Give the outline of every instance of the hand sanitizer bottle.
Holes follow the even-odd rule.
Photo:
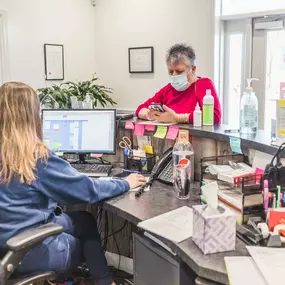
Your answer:
[[[254,91],[252,87],[251,86],[251,82],[259,79],[253,78],[249,78],[251,79],[247,79],[248,86],[247,87],[244,94],[241,99],[240,116],[240,133],[243,134],[255,134],[258,128],[258,101]]]
[[[199,103],[198,102],[195,108],[194,115],[193,123],[194,127],[201,127],[202,125],[202,113],[200,109]]]
[[[83,103],[84,109],[93,109],[93,106],[92,101],[89,94],[88,93],[85,97],[85,99]]]
[[[211,90],[206,90],[206,94],[203,99],[203,125],[208,126],[213,126],[214,124],[214,98],[211,93]]]

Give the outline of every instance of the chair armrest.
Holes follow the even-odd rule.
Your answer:
[[[7,246],[9,250],[13,251],[17,251],[26,248],[30,247],[39,243],[47,238],[51,236],[57,235],[63,232],[63,227],[59,225],[50,223],[46,224],[39,227],[30,229],[12,238],[7,241]]]

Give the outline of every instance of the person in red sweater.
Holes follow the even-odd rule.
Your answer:
[[[208,78],[202,78],[196,77],[196,67],[195,63],[196,59],[196,54],[192,47],[185,44],[176,44],[170,48],[167,54],[166,61],[168,69],[170,83],[165,86],[152,97],[138,107],[136,111],[137,117],[147,120],[151,120],[164,123],[193,123],[193,113],[198,102],[202,111],[203,104],[203,98],[206,94],[206,90],[210,89],[214,99],[214,123],[218,125],[221,121],[221,108],[218,96],[213,82]],[[151,103],[161,103],[165,111],[164,113],[151,110],[149,107]]]

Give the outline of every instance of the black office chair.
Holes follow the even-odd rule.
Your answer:
[[[12,279],[10,278],[12,274],[17,266],[21,261],[27,252],[34,246],[49,237],[57,235],[63,232],[62,226],[50,223],[33,229],[28,230],[12,238],[7,241],[7,251],[4,255],[0,261],[0,285],[26,285],[41,281],[48,279],[53,281],[56,277],[56,272],[46,272],[18,279]]]

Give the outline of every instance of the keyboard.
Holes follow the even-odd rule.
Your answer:
[[[71,164],[73,168],[74,168],[79,172],[88,176],[93,177],[108,177],[112,169],[112,165],[100,164]]]

